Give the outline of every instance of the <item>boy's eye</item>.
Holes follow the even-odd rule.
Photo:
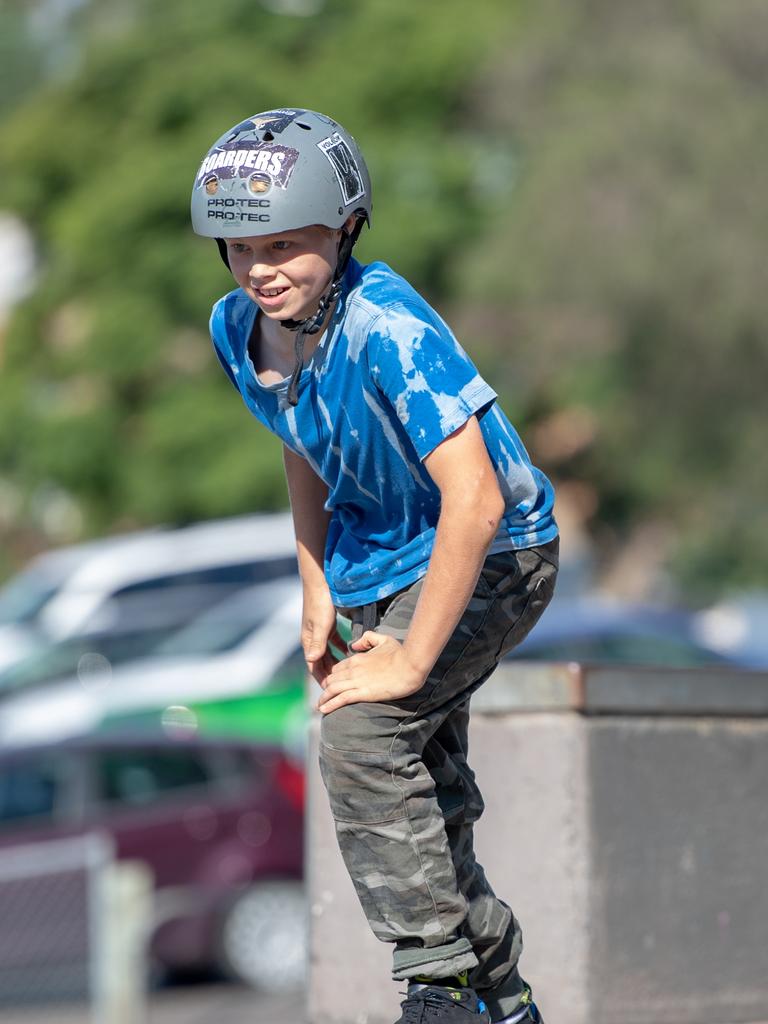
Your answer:
[[[290,241],[283,239],[278,239],[273,242],[273,248],[280,250],[285,250],[291,245]]]
[[[230,248],[234,253],[241,254],[247,251],[247,246],[242,243],[230,243]]]

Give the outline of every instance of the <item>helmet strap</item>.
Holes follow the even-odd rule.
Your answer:
[[[349,262],[353,248],[362,229],[364,218],[358,214],[354,226],[350,232],[343,229],[339,243],[337,263],[328,291],[321,297],[317,310],[313,316],[300,320],[289,318],[279,321],[281,326],[297,333],[294,344],[294,349],[296,361],[289,382],[287,401],[292,406],[298,405],[298,381],[303,368],[303,356],[306,337],[320,331],[330,308],[338,298],[341,291],[341,282]],[[219,254],[225,265],[230,269],[226,244],[223,238],[216,238]]]
[[[289,382],[287,394],[287,398],[288,404],[294,407],[298,404],[298,384],[299,378],[303,369],[304,347],[307,332],[303,326],[297,332],[294,343],[295,363]]]
[[[298,332],[294,345],[296,360],[289,383],[287,398],[289,405],[294,406],[298,404],[298,382],[303,366],[303,358],[304,342],[307,335],[312,335],[320,331],[330,308],[337,300],[341,292],[342,280],[350,259],[353,247],[362,228],[362,221],[359,217],[351,233],[342,229],[342,235],[339,243],[337,264],[328,291],[321,297],[316,313],[311,317],[302,320],[286,319],[280,321],[280,325],[289,330]]]
[[[231,270],[228,258],[226,243],[223,238],[216,238],[215,240],[217,244],[220,257],[229,271]]]

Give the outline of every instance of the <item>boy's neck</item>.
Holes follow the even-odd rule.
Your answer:
[[[284,327],[278,322],[261,314],[257,315],[251,340],[249,344],[249,353],[262,383],[266,384],[277,383],[291,375],[295,365],[295,344],[297,332]],[[323,338],[335,308],[335,302],[327,314],[322,327],[317,333],[305,336],[304,343],[304,364],[306,364]]]

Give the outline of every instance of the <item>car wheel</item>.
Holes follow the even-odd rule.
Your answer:
[[[222,923],[220,938],[223,966],[227,973],[255,988],[265,992],[284,992],[299,989],[305,983],[308,947],[306,902],[302,883],[291,881],[271,881],[254,885],[243,891],[230,906]]]

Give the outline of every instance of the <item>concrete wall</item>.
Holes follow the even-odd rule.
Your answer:
[[[504,667],[487,683],[473,701],[471,759],[486,800],[486,814],[477,826],[477,852],[493,885],[522,921],[526,945],[521,969],[534,988],[549,1024],[712,1024],[768,1020],[768,675],[712,671],[585,670],[572,666]],[[371,935],[339,855],[325,795],[316,766],[317,722],[312,733],[308,862],[311,914],[310,1020],[315,1024],[391,1024],[398,1016],[399,986],[389,980],[390,950]]]

